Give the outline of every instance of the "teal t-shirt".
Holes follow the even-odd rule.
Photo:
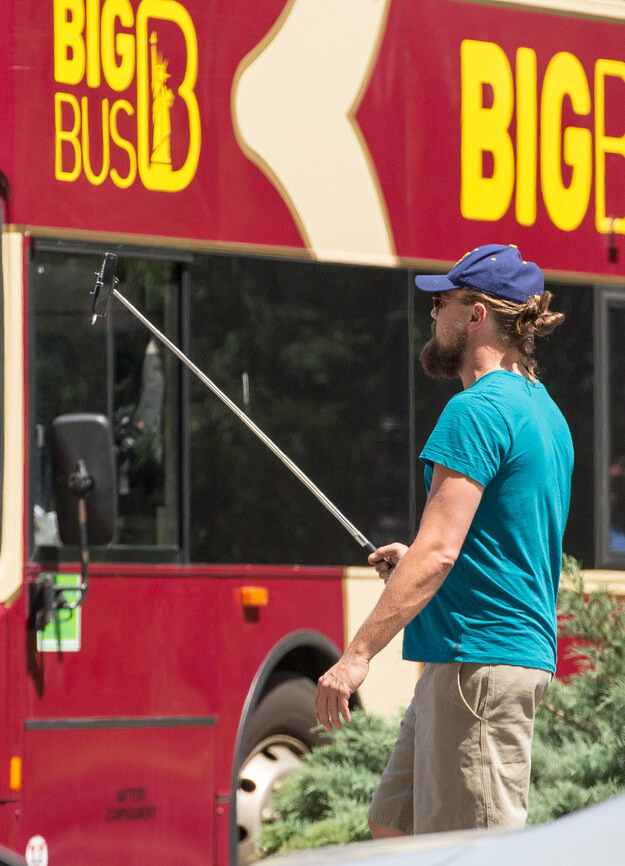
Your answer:
[[[566,421],[542,384],[499,369],[479,378],[470,388],[454,396],[446,406],[422,452],[428,491],[436,462],[478,481],[484,488],[482,499],[458,558],[438,592],[404,632],[404,659],[423,662],[461,661],[488,664],[509,664],[556,671],[556,605],[562,557],[562,539],[569,508],[573,445]]]

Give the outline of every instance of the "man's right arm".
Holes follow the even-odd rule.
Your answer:
[[[332,723],[340,728],[339,711],[348,722],[347,702],[352,692],[359,687],[367,673],[369,661],[403,628],[422,610],[440,587],[457,558],[482,496],[483,488],[479,483],[451,469],[435,464],[431,488],[416,539],[409,548],[397,543],[381,547],[369,557],[370,564],[375,564],[380,572],[388,569],[388,564],[381,562],[387,557],[398,564],[393,568],[384,590],[374,609],[357,632],[341,659],[319,679],[316,702],[317,720],[329,730]]]

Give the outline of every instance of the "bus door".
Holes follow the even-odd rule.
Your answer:
[[[29,651],[28,713],[25,723],[22,847],[35,837],[43,838],[50,863],[133,864],[139,861],[189,863],[210,862],[213,828],[215,715],[205,700],[211,691],[202,680],[197,648],[204,643],[206,622],[188,615],[198,588],[190,581],[173,579],[182,555],[179,455],[181,382],[177,364],[124,308],[113,303],[106,319],[91,326],[91,289],[102,252],[35,242],[32,249],[29,291],[29,403],[30,583],[40,589],[45,581],[57,600],[54,583],[70,587],[61,594],[67,603],[55,606],[45,627],[31,624]],[[53,452],[55,423],[67,418],[99,419],[109,430],[114,449],[119,514],[113,546],[103,548],[97,534],[90,546],[89,583],[84,604],[71,608],[81,592],[80,550],[61,545]],[[135,256],[130,251],[119,268],[126,294],[174,341],[179,335],[178,305],[183,265],[174,258]]]

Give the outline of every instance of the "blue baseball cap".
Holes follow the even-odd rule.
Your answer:
[[[544,294],[544,278],[538,266],[532,262],[525,262],[516,246],[491,244],[478,247],[465,254],[446,275],[420,275],[415,278],[415,284],[420,290],[435,293],[464,288],[471,288],[489,295],[517,302],[526,302],[530,297]]]

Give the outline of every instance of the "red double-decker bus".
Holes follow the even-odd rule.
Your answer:
[[[570,421],[577,454],[571,514],[564,547],[600,580],[618,585],[625,561],[625,347],[625,99],[624,12],[607,0],[562,0],[481,4],[459,0],[276,0],[254,5],[232,0],[8,0],[0,33],[0,190],[3,224],[0,582],[0,700],[4,709],[0,741],[0,843],[26,855],[28,864],[245,863],[263,820],[272,819],[271,791],[314,742],[312,703],[316,679],[337,657],[379,587],[357,543],[275,456],[113,296],[106,318],[91,323],[91,291],[105,251],[116,254],[119,290],[272,438],[374,544],[413,537],[423,500],[416,456],[443,405],[458,386],[426,381],[413,359],[429,331],[429,305],[413,291],[415,271],[447,270],[463,252],[483,242],[513,243],[542,267],[567,324],[539,351],[544,380]],[[407,702],[414,669],[399,675],[393,650],[372,665],[371,684],[356,700],[385,711]],[[97,482],[92,492],[68,493],[68,476]]]

